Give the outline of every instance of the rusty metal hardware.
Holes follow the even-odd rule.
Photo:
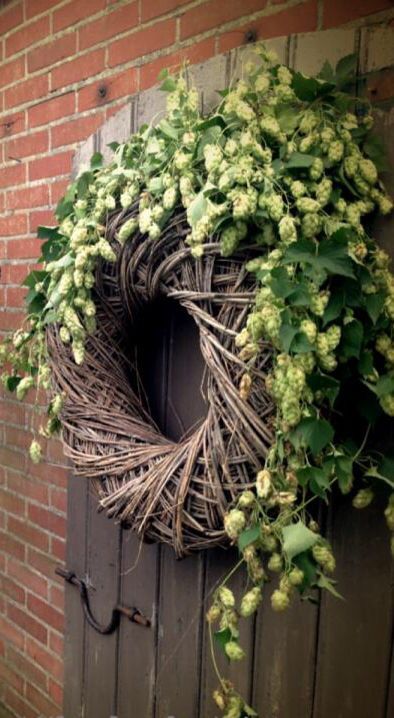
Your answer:
[[[136,623],[144,627],[150,627],[150,620],[143,615],[137,608],[131,608],[118,604],[113,608],[111,618],[107,625],[103,625],[96,621],[92,613],[90,605],[87,587],[86,583],[73,572],[57,566],[55,573],[69,583],[76,586],[79,590],[83,609],[87,620],[90,626],[99,633],[103,635],[107,635],[113,633],[119,625],[122,614],[131,621]]]

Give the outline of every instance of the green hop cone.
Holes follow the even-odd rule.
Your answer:
[[[290,604],[290,599],[288,593],[284,591],[278,589],[273,592],[271,599],[271,605],[273,610],[277,612],[281,612],[286,610]]]
[[[364,489],[360,489],[354,497],[352,501],[353,507],[359,509],[363,509],[369,506],[374,498],[374,494],[372,490],[368,488]]]
[[[29,455],[31,459],[34,464],[38,464],[41,461],[42,457],[42,448],[40,444],[35,440],[33,440],[30,446],[29,451]]]
[[[260,587],[254,587],[243,596],[240,607],[240,615],[245,618],[251,616],[256,611],[262,600],[262,592]]]
[[[245,515],[242,510],[236,509],[232,509],[225,515],[224,520],[224,527],[226,532],[230,539],[236,540],[238,537],[245,527],[246,521]]]
[[[228,641],[225,645],[225,652],[230,661],[238,661],[242,660],[245,656],[245,652],[238,643],[237,641]]]

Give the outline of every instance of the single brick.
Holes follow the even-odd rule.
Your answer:
[[[15,236],[23,234],[27,231],[27,219],[25,214],[13,214],[5,217],[0,218],[0,235],[7,236]]]
[[[192,64],[200,63],[211,57],[215,54],[215,40],[212,36],[206,39],[169,55],[161,56],[141,66],[140,71],[140,89],[144,90],[152,86],[158,82],[158,74],[164,67],[175,73],[186,59]]]
[[[90,135],[93,134],[103,121],[103,116],[101,112],[96,114],[89,114],[88,116],[68,121],[51,129],[52,147],[58,147],[67,145],[84,140]]]
[[[5,34],[23,22],[23,6],[22,2],[9,8],[5,7],[2,7],[0,13],[0,36]]]
[[[84,86],[78,93],[78,108],[80,112],[95,108],[112,101],[121,97],[132,95],[138,90],[138,69],[131,68],[118,74]],[[105,94],[100,97],[100,92],[101,88],[105,88]]]
[[[29,161],[29,179],[30,181],[48,177],[55,177],[59,175],[69,174],[71,170],[72,156],[72,152],[68,151],[66,152],[58,153],[47,157]]]
[[[392,0],[346,0],[346,3],[342,0],[325,0],[323,7],[323,28],[336,27],[351,21],[392,7]]]
[[[47,151],[49,147],[49,134],[47,129],[46,129],[15,138],[6,142],[5,147],[6,161],[23,158],[24,157],[36,155]]]
[[[51,73],[51,87],[52,91],[57,89],[64,88],[76,82],[91,78],[100,73],[105,68],[105,48],[99,48],[73,59],[68,61],[54,68]]]
[[[15,693],[11,687],[7,686],[5,689],[3,701],[6,706],[13,710],[13,713],[18,716],[23,716],[23,718],[37,718],[37,711],[32,708],[21,696],[19,693]]]
[[[61,661],[40,644],[28,637],[26,638],[26,654],[39,665],[55,679],[61,681],[63,677],[63,665]],[[51,636],[58,636],[58,640],[62,641],[61,637],[51,632]]]
[[[29,72],[33,72],[42,68],[47,68],[60,61],[75,54],[76,50],[76,32],[71,32],[64,36],[43,44],[29,52],[27,60]]]
[[[106,0],[90,0],[87,2],[82,2],[79,0],[72,0],[58,9],[54,10],[53,15],[53,31],[57,32],[77,23],[86,18],[90,18],[97,13],[106,8]]]
[[[20,163],[14,165],[10,165],[2,168],[0,166],[0,187],[7,187],[22,184],[25,179],[25,166]]]
[[[190,2],[190,0],[155,0],[155,3],[150,0],[141,0],[141,21],[144,22],[149,21],[155,18],[179,9],[182,6]]]
[[[46,72],[45,74],[25,80],[5,90],[5,103],[8,108],[15,107],[32,101],[32,100],[36,101],[48,94],[49,85],[48,80],[48,75]]]
[[[75,109],[75,93],[71,91],[42,102],[32,107],[28,110],[28,121],[29,127],[34,127],[45,124],[45,125],[55,120],[65,117],[74,113]]]
[[[104,16],[84,26],[79,29],[79,48],[82,50],[112,38],[119,34],[123,33],[129,29],[134,28],[138,25],[138,2],[135,1],[117,9],[113,9],[109,8],[109,12]]]
[[[30,593],[27,598],[27,608],[33,615],[42,620],[43,623],[50,626],[61,633],[64,629],[64,615],[59,611],[55,609],[48,603]]]
[[[154,24],[148,28],[138,31],[121,39],[116,40],[109,45],[108,56],[108,63],[110,67],[116,66],[146,55],[157,50],[170,46],[175,41],[176,21],[173,19],[169,19]]]
[[[37,527],[11,516],[10,515],[8,522],[8,531],[19,539],[26,542],[29,546],[33,546],[42,551],[47,552],[49,548],[49,537],[47,533]]]
[[[8,616],[15,624],[42,643],[46,646],[47,640],[47,628],[40,623],[31,615],[27,613],[25,609],[21,610],[15,606],[9,605],[7,610]]]
[[[3,63],[1,68],[0,83],[0,87],[4,87],[11,84],[15,83],[23,78],[25,74],[25,64],[24,57],[19,57],[7,63]]]
[[[64,537],[66,532],[66,524],[64,516],[59,515],[52,510],[33,504],[29,504],[28,509],[28,519],[34,524],[45,530],[55,534],[60,537]]]
[[[21,29],[17,30],[8,37],[5,42],[6,56],[9,57],[48,37],[50,33],[50,29],[49,16],[47,15],[36,20],[28,24],[23,24]]]
[[[49,189],[48,185],[41,184],[36,186],[24,187],[20,189],[9,190],[6,194],[6,205],[7,209],[22,209],[32,207],[37,207],[49,204]],[[47,131],[45,130],[43,134],[47,139]]]
[[[14,650],[12,646],[9,646],[7,653],[7,658],[17,672],[39,687],[45,690],[47,689],[47,677],[44,671],[35,663],[26,659],[26,657],[18,651]]]
[[[317,0],[308,0],[306,1],[276,13],[262,17],[235,30],[224,33],[219,39],[219,53],[226,52],[244,43],[244,34],[249,30],[255,30],[258,40],[264,40],[273,37],[278,37],[284,35],[289,35],[301,32],[309,32],[316,30],[318,21],[318,9]]]
[[[202,5],[199,5],[184,12],[181,17],[180,26],[180,39],[182,40],[199,34],[213,28],[219,28],[223,24],[255,12],[263,10],[267,4],[267,0],[228,0],[224,3],[216,0],[209,0]]]
[[[34,259],[39,256],[42,242],[37,238],[23,238],[25,239],[12,240],[7,243],[7,258],[12,259]]]
[[[8,574],[13,578],[21,585],[23,586],[31,592],[44,599],[48,599],[48,582],[47,578],[35,572],[28,566],[13,559],[8,559]]]
[[[16,691],[22,693],[23,691],[23,680],[21,676],[10,666],[7,661],[8,665],[0,659],[0,673],[1,683],[4,685],[12,686]]]
[[[48,700],[45,694],[38,690],[33,686],[31,684],[27,684],[26,691],[26,696],[32,706],[36,708],[42,715],[47,716],[57,716],[59,711],[60,706],[55,704],[52,700]]]
[[[11,579],[6,577],[5,575],[0,574],[0,593],[4,596],[8,597],[13,601],[17,603],[24,604],[25,602],[25,590]]]

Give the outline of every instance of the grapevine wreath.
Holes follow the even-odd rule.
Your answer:
[[[66,450],[80,476],[94,480],[102,508],[144,536],[172,543],[178,556],[226,540],[238,545],[239,559],[231,573],[245,565],[250,585],[238,606],[226,579],[216,588],[207,617],[212,635],[231,661],[245,656],[239,641],[239,621],[257,611],[271,573],[279,573],[279,581],[270,598],[274,610],[283,611],[297,591],[307,598],[312,587],[324,588],[338,595],[331,577],[336,560],[311,511],[317,498],[329,502],[334,487],[351,495],[354,508],[368,507],[376,494],[393,488],[394,460],[380,452],[375,438],[383,416],[394,417],[394,280],[389,268],[389,257],[372,239],[370,218],[377,212],[387,215],[393,207],[378,176],[385,155],[372,131],[373,119],[367,101],[351,95],[356,69],[354,56],[343,58],[334,70],[327,62],[317,78],[309,78],[278,63],[275,54],[258,45],[255,59],[244,66],[244,77],[222,92],[219,106],[206,117],[200,117],[197,91],[188,85],[182,72],[177,79],[164,72],[162,90],[168,93],[167,116],[135,133],[125,144],[113,144],[114,160],[106,167],[96,152],[89,168],[82,170],[57,207],[58,227],[41,227],[43,268],[27,275],[27,324],[2,344],[3,384],[22,400],[28,390],[54,387],[46,421],[31,444],[30,457],[35,463],[42,457],[40,434],[47,438],[62,428]],[[169,297],[182,305],[197,324],[206,372],[207,417],[176,444],[162,435],[151,418],[129,338],[136,337],[141,311],[158,297]],[[213,697],[226,718],[240,718],[257,714],[218,672],[219,686]],[[390,494],[385,514],[389,530],[394,533],[394,495]]]

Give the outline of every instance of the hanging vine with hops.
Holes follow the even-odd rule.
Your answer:
[[[219,238],[223,257],[231,256],[246,243],[256,250],[246,269],[258,279],[254,306],[237,340],[240,360],[252,367],[264,341],[272,345],[273,365],[266,382],[276,405],[276,439],[256,478],[254,490],[244,491],[226,515],[224,528],[230,541],[238,546],[240,559],[233,571],[245,565],[250,584],[238,607],[227,579],[216,591],[207,618],[213,636],[232,662],[245,657],[239,641],[239,621],[257,611],[269,573],[279,573],[279,585],[270,596],[273,610],[284,611],[297,591],[305,597],[312,587],[324,588],[338,595],[331,576],[336,560],[309,509],[318,498],[328,502],[334,484],[346,495],[354,486],[353,507],[368,507],[380,485],[393,488],[394,461],[372,447],[373,428],[383,415],[394,416],[394,279],[389,268],[389,258],[369,233],[368,216],[389,214],[393,206],[377,174],[384,155],[372,131],[373,119],[367,101],[353,97],[346,91],[355,75],[354,57],[343,58],[334,71],[327,62],[318,78],[309,78],[278,63],[275,54],[258,45],[255,60],[244,67],[244,77],[223,92],[219,106],[207,117],[200,117],[198,91],[189,89],[183,75],[175,78],[164,72],[162,89],[168,93],[167,114],[156,126],[145,126],[124,144],[113,143],[114,162],[103,168],[101,155],[94,154],[89,168],[81,172],[57,207],[58,227],[41,227],[43,268],[27,275],[27,324],[0,346],[4,386],[22,399],[30,389],[49,389],[51,380],[45,337],[47,325],[57,323],[62,343],[70,344],[75,363],[83,364],[86,336],[95,332],[94,273],[100,259],[113,262],[117,257],[106,237],[106,219],[115,209],[138,206],[138,215],[124,222],[116,237],[122,246],[138,231],[156,241],[175,212],[184,209],[190,229],[186,240],[197,263],[203,255],[205,242],[213,235]],[[231,684],[219,675],[220,686],[213,697],[226,718],[239,718],[256,715]],[[64,395],[58,394],[49,402],[47,423],[38,432],[47,438],[60,430]],[[253,386],[247,369],[239,386],[240,397],[247,400]],[[394,533],[394,496],[392,492],[384,515],[390,531]],[[35,436],[29,451],[33,462],[41,460],[40,436]],[[359,420],[354,434],[349,430],[349,398]]]

